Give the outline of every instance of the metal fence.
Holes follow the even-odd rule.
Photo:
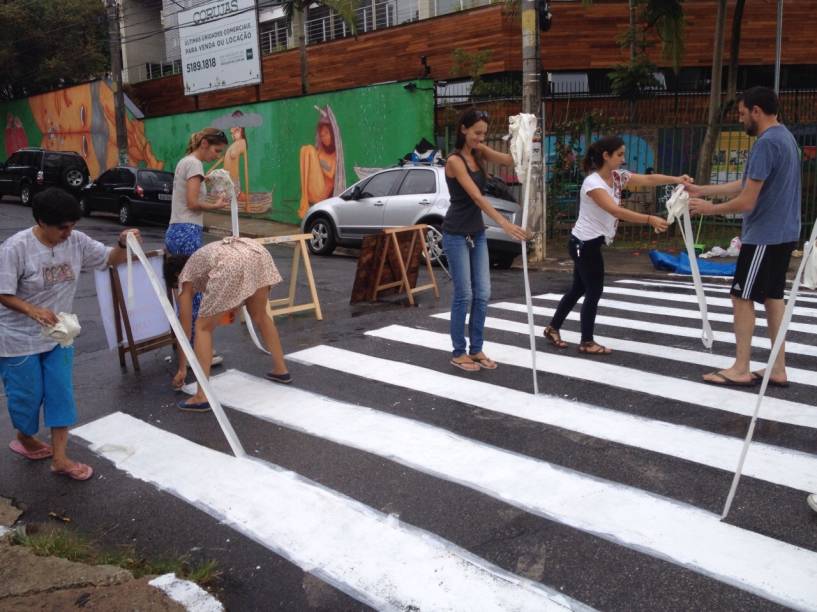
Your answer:
[[[659,99],[641,100],[639,112],[653,117],[652,121],[629,122],[627,102],[616,98],[595,97],[595,104],[584,107],[581,113],[576,112],[577,102],[588,99],[572,97],[545,101],[546,121],[545,149],[547,169],[547,226],[549,239],[566,239],[578,213],[579,190],[584,176],[581,163],[587,144],[604,135],[619,134],[625,142],[628,169],[637,173],[686,174],[694,176],[706,128],[703,121],[686,122],[689,108],[705,103],[706,94],[686,94],[687,106],[675,112],[658,112],[667,101]],[[473,103],[489,114],[489,145],[502,150],[508,149],[502,138],[507,131],[507,116],[521,112],[521,101],[517,99],[490,100],[478,99],[465,103],[453,97],[437,97],[437,138],[439,146],[447,152],[453,148],[457,116]],[[789,120],[786,124],[795,136],[801,151],[802,191],[802,239],[806,239],[817,216],[817,120],[797,122]],[[722,124],[713,155],[710,183],[722,183],[740,179],[753,141],[736,121],[731,120]],[[708,217],[695,221],[696,234],[702,244],[726,246],[731,238],[740,234],[741,216],[733,215],[728,217]],[[662,213],[671,188],[640,188],[626,192],[623,205],[640,212]],[[631,245],[665,244],[677,240],[673,230],[664,235],[655,235],[645,226],[621,224],[617,241]],[[781,95],[783,115],[791,118],[808,116],[812,111],[803,108],[804,100],[817,100],[817,92],[787,92]],[[511,183],[516,183],[512,171],[498,168],[488,168]]]

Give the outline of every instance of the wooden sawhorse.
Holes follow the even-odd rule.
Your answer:
[[[317,293],[306,241],[312,238],[312,234],[297,234],[292,235],[258,238],[254,239],[262,245],[278,244],[292,242],[296,243],[293,256],[290,274],[291,273],[288,297],[284,298],[269,300],[268,311],[271,317],[313,310],[317,320],[323,320],[322,313]],[[311,301],[307,303],[299,304],[295,303],[298,273],[301,259],[303,259]]]
[[[382,233],[386,235],[386,241],[379,260],[370,300],[376,301],[378,293],[392,288],[401,287],[406,294],[407,299],[410,305],[415,305],[414,295],[423,291],[433,290],[435,298],[439,299],[439,292],[428,251],[424,233],[429,226],[423,224],[385,229]],[[426,266],[431,282],[417,287],[412,287],[408,276],[407,263],[411,262],[418,243],[426,263]],[[380,285],[389,253],[392,249],[395,254],[399,269],[400,279]],[[403,259],[397,235],[411,233],[411,240],[406,259]]]

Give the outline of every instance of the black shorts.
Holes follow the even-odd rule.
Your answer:
[[[792,252],[796,246],[796,242],[771,245],[761,245],[743,244],[741,247],[730,294],[739,298],[762,303],[767,299],[783,299],[788,269]]]

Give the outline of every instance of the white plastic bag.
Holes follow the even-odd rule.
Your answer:
[[[55,341],[62,347],[66,348],[72,345],[75,338],[81,331],[81,327],[75,314],[61,312],[57,314],[58,319],[58,323],[52,326],[42,328],[42,333],[45,337]]]

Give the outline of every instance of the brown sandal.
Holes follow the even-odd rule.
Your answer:
[[[594,341],[587,341],[581,343],[578,348],[579,352],[581,353],[593,355],[607,355],[612,353],[612,349],[606,347],[599,344]]]
[[[559,331],[551,326],[547,326],[544,330],[544,336],[551,344],[557,348],[563,349],[568,347],[568,343],[561,339]]]

